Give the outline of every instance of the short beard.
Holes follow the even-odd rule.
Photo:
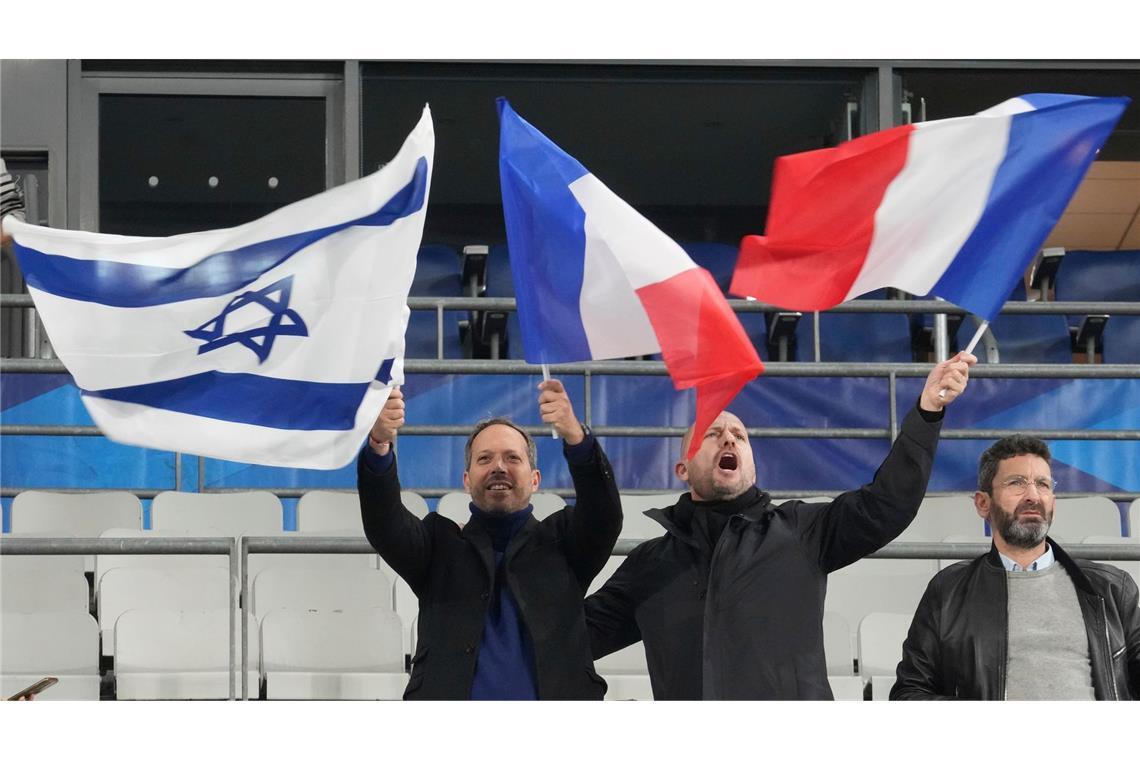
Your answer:
[[[1023,549],[1029,549],[1040,545],[1045,539],[1052,522],[1043,520],[1026,523],[1017,520],[1016,511],[1012,518],[1007,519],[1004,513],[999,513],[1001,517],[994,521],[994,525],[1005,542],[1011,546]]]

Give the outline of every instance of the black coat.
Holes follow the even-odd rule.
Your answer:
[[[395,462],[385,475],[373,475],[360,456],[358,460],[358,483],[365,534],[375,549],[408,584],[419,600],[418,639],[405,699],[469,699],[495,572],[491,536],[473,520],[461,530],[454,522],[434,512],[420,520],[402,506]],[[577,503],[539,522],[531,515],[507,545],[503,571],[533,646],[539,699],[602,699],[607,687],[593,666],[583,612],[583,597],[592,579],[607,561],[621,528],[622,516],[619,498],[609,462],[596,441],[589,464],[569,466],[577,497]]]
[[[655,699],[832,699],[824,655],[822,623],[827,573],[852,563],[887,544],[912,521],[923,498],[931,469],[941,423],[925,421],[916,408],[906,416],[898,438],[870,484],[827,503],[787,502],[774,506],[766,493],[753,488],[737,498],[741,512],[731,517],[710,556],[682,516],[687,510],[688,493],[675,506],[646,513],[666,526],[666,535],[641,543],[600,590],[586,599],[586,612],[595,659],[643,639]]]
[[[939,572],[931,581],[919,605],[903,648],[903,653],[889,699],[966,699],[999,700],[1005,697],[1008,636],[1008,597],[1006,571],[994,546],[988,553],[970,561],[957,563]],[[1049,538],[1055,557],[1074,583],[1087,634],[1095,698],[1099,700],[1136,699],[1140,694],[1140,610],[1137,586],[1130,576],[1113,566],[1072,558]]]

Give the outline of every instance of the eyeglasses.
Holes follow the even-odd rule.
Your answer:
[[[1022,476],[1015,476],[1001,483],[1002,488],[1016,495],[1022,495],[1027,492],[1031,481]],[[1044,478],[1037,478],[1031,482],[1040,494],[1051,494],[1055,491],[1057,484],[1056,480]]]

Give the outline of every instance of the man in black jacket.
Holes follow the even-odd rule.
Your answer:
[[[928,377],[918,403],[905,417],[898,437],[871,483],[825,504],[790,501],[776,506],[755,484],[755,467],[746,429],[735,415],[723,412],[705,432],[698,452],[686,462],[688,433],[675,472],[690,488],[675,505],[646,513],[666,527],[666,535],[641,543],[600,590],[586,599],[586,612],[595,659],[643,640],[655,699],[831,699],[823,645],[822,621],[827,574],[866,556],[889,542],[912,521],[925,494],[945,407],[963,392],[974,357],[964,352],[935,366]]]
[[[607,686],[594,670],[583,612],[584,591],[609,557],[622,525],[621,506],[610,465],[594,436],[579,423],[560,380],[548,380],[539,385],[541,418],[560,435],[576,493],[576,504],[538,522],[529,503],[541,480],[534,443],[526,432],[504,417],[479,423],[467,442],[464,484],[471,496],[471,519],[462,527],[434,512],[421,521],[402,506],[393,443],[404,420],[404,401],[400,389],[394,389],[377,419],[358,461],[358,483],[365,534],[382,557],[408,584],[419,599],[418,639],[405,699],[602,699]]]
[[[1036,438],[1016,434],[997,442],[981,456],[975,506],[979,515],[990,522],[993,538],[991,550],[980,558],[948,567],[933,578],[919,605],[906,640],[890,699],[1134,699],[1140,696],[1140,603],[1136,582],[1119,568],[1071,557],[1047,535],[1054,514],[1055,498],[1048,445]]]

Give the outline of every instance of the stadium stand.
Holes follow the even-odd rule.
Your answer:
[[[1140,250],[1116,251],[1072,251],[1067,251],[1061,263],[1056,282],[1056,292],[1058,301],[1122,301],[1133,302],[1140,301]],[[1140,363],[1140,316],[1114,315],[1109,317],[1103,333],[1103,356],[1106,363]],[[1081,319],[1080,315],[1069,316],[1072,327],[1077,327]],[[1077,351],[1085,351],[1079,345]]]
[[[997,344],[999,362],[1005,363],[1042,363],[1065,364],[1071,363],[1073,354],[1068,320],[1062,314],[1002,314],[992,321],[989,328]],[[1027,300],[1024,282],[1020,279],[1007,300],[1023,302]],[[985,351],[975,350],[980,362],[984,362],[987,357]],[[970,337],[959,340],[963,347]]]
[[[384,572],[374,569],[357,569],[269,568],[258,573],[253,581],[250,602],[250,611],[256,621],[260,622],[269,611],[282,608],[296,610],[343,610],[376,607],[392,611],[392,579]]]
[[[115,568],[141,568],[173,571],[184,568],[201,569],[229,572],[229,558],[223,555],[157,554],[101,554],[95,556],[94,591],[96,606],[100,601],[101,582],[106,573]],[[188,538],[191,532],[184,530],[162,530],[112,529],[102,532],[101,538],[129,539],[142,538]]]
[[[486,264],[486,289],[484,294],[488,297],[515,297],[514,285],[510,268],[510,256],[508,247],[504,242],[490,246]],[[501,355],[508,359],[521,359],[525,358],[522,336],[516,311],[510,311],[507,316],[506,325],[506,349]]]
[[[937,570],[937,562],[933,560],[891,559],[863,559],[829,574],[824,614],[832,613],[843,619],[854,634],[863,618],[872,613],[895,613],[912,617],[929,581]],[[857,643],[853,641],[853,649],[857,649]],[[862,662],[859,673],[863,675]]]
[[[420,247],[417,257],[415,274],[409,297],[458,297],[464,295],[461,284],[458,253],[452,246],[429,244]],[[439,348],[437,334],[439,325],[437,312],[417,309],[411,312],[405,338],[405,357],[410,358],[437,358]],[[463,358],[463,352],[459,337],[459,323],[462,312],[446,309],[443,313],[443,359]]]
[[[983,538],[985,529],[985,521],[978,516],[972,500],[969,496],[950,496],[946,497],[925,497],[914,520],[895,540],[900,542],[923,541],[941,541],[947,535],[972,535]]]
[[[11,533],[28,536],[49,537],[99,537],[104,530],[112,528],[143,528],[142,506],[136,495],[121,491],[111,491],[76,494],[26,490],[13,497],[11,508]],[[86,556],[84,560],[85,570],[91,572],[94,568],[94,556]]]
[[[35,697],[44,700],[98,700],[100,695],[99,652],[99,625],[87,612],[46,612],[22,613],[5,611],[0,617],[0,695],[6,697],[49,675],[57,677],[60,682]]]
[[[0,612],[7,614],[15,612],[24,613],[47,612],[80,612],[86,614],[89,610],[89,587],[81,567],[77,570],[15,570],[5,569],[0,577]]]
[[[363,537],[360,501],[359,496],[355,493],[327,491],[309,491],[302,495],[297,504],[297,531],[305,533],[354,530]],[[429,508],[424,498],[415,492],[404,489],[401,493],[404,506],[421,519],[428,514]]]
[[[128,610],[164,611],[197,609],[228,610],[230,577],[228,570],[217,568],[187,568],[119,567],[106,572],[101,579],[98,611],[103,655],[111,655],[115,650],[115,626],[119,617]]]
[[[1103,496],[1090,496],[1086,497],[1057,497],[1055,505],[1054,518],[1049,534],[1062,543],[1078,543],[1091,535],[1123,535],[1120,511],[1115,502]]]
[[[158,530],[187,530],[191,535],[208,536],[277,535],[283,532],[283,510],[279,497],[267,491],[248,491],[237,493],[204,493],[177,491],[165,491],[156,495],[151,506],[151,528]]]
[[[408,681],[401,644],[401,621],[391,609],[366,609],[320,610],[275,609],[265,616],[260,627],[261,646],[261,672],[267,699],[378,700],[395,700],[401,698]]]
[[[826,362],[910,362],[912,358],[910,322],[904,313],[843,313],[821,312],[820,317],[820,360]],[[805,314],[797,328],[797,340],[801,348],[797,357],[801,362],[814,360],[814,331],[811,314]],[[856,300],[888,300],[888,294],[885,288],[859,296]]]

